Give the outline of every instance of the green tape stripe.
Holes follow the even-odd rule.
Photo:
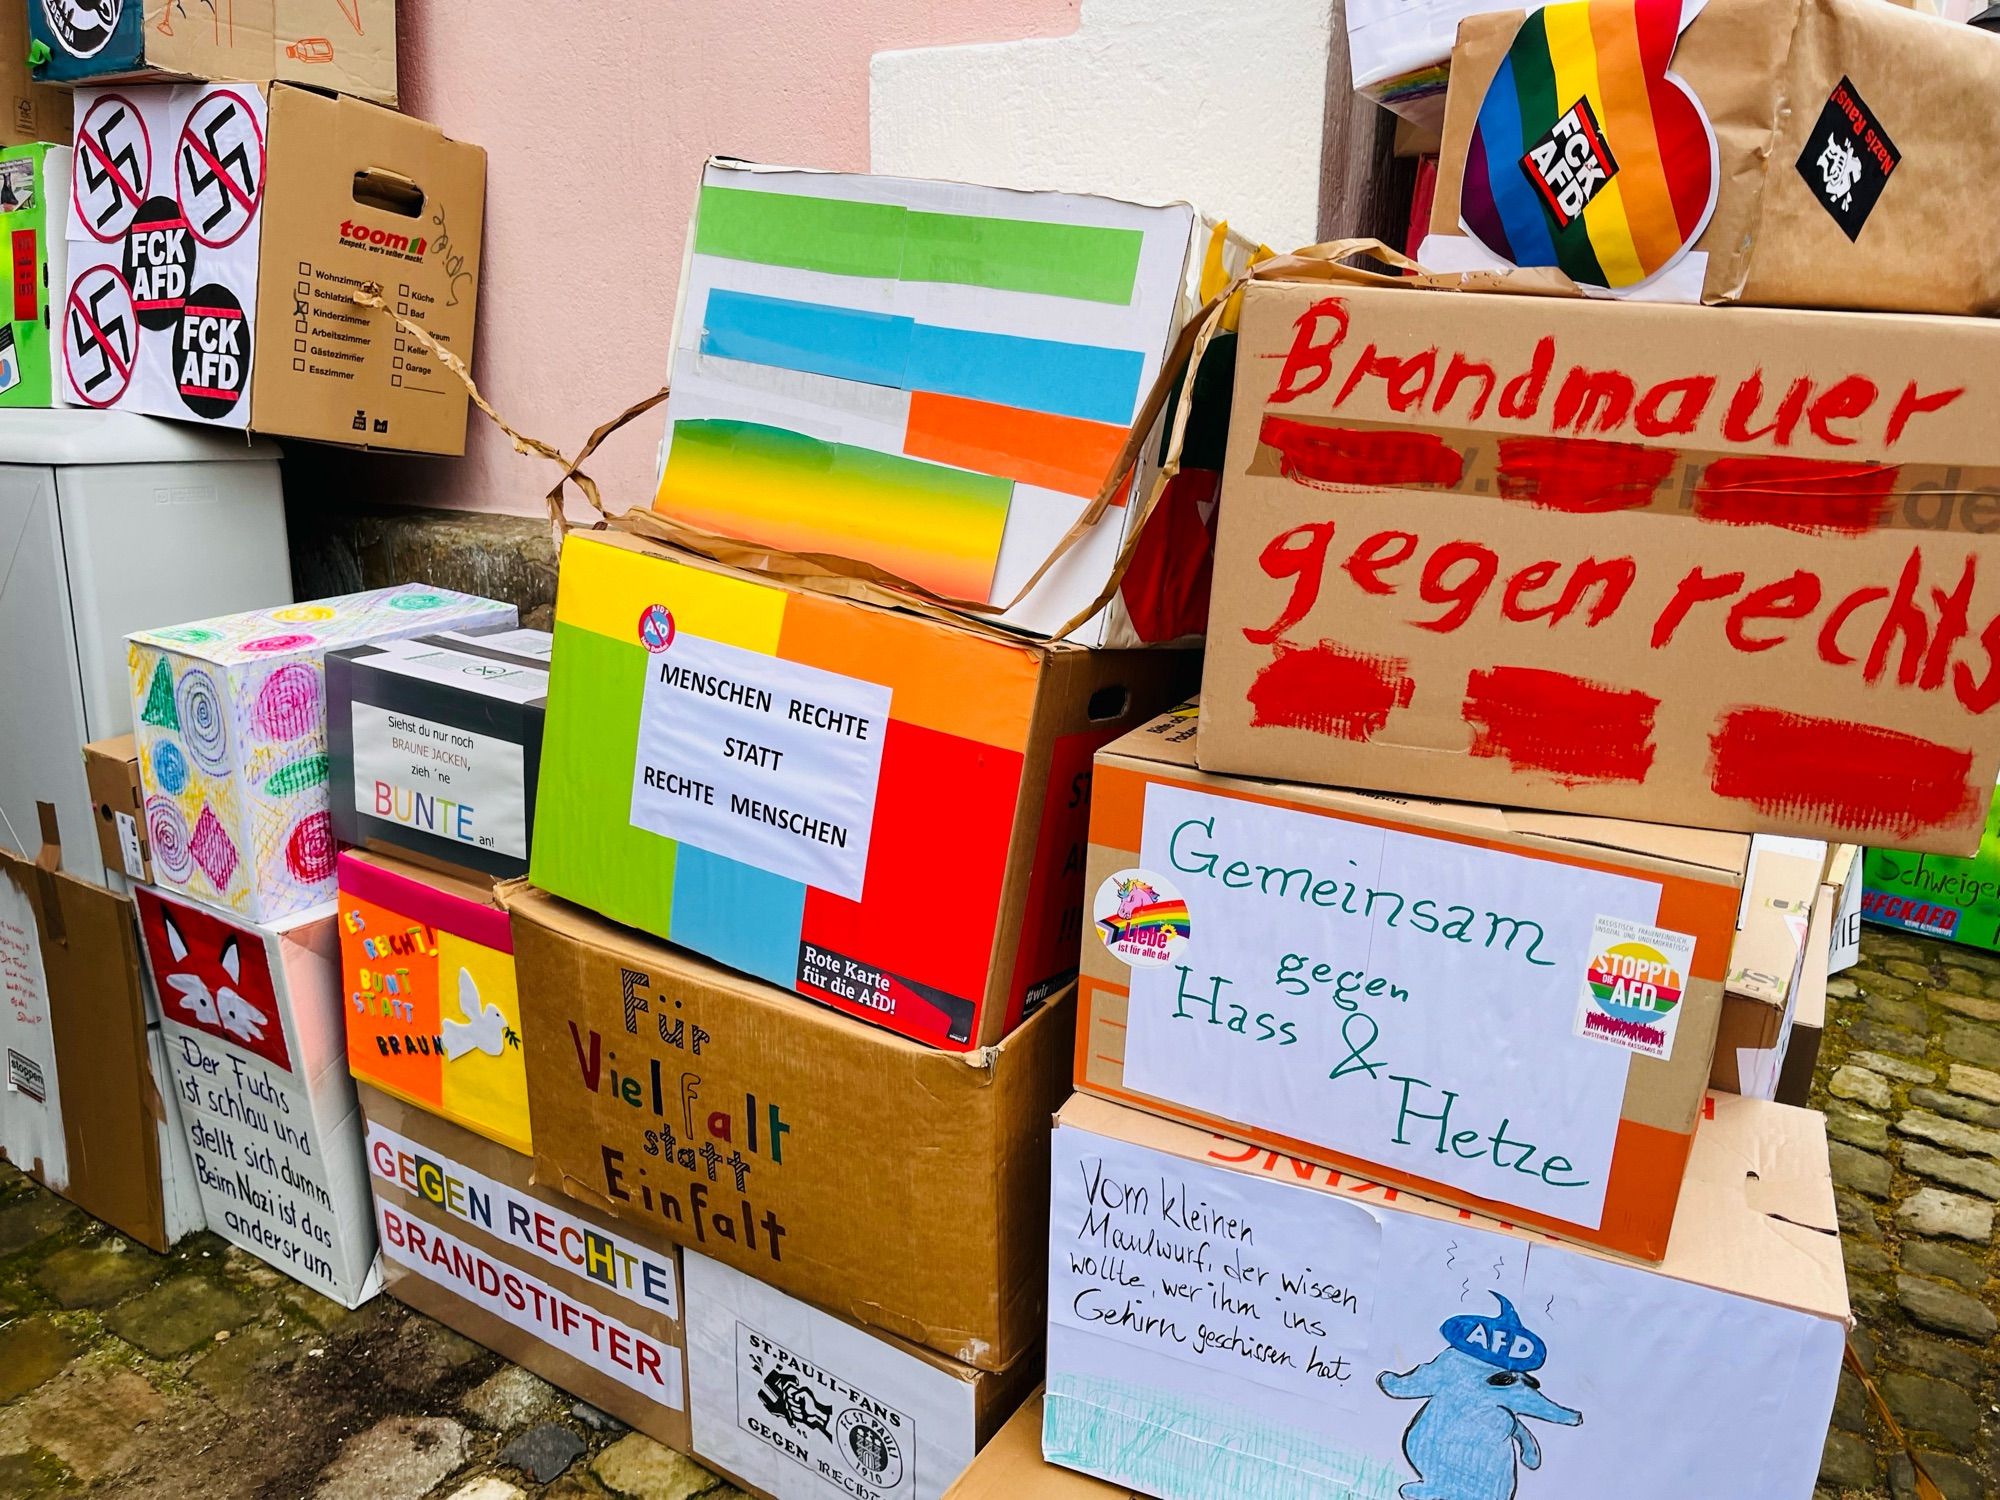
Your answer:
[[[922,212],[896,206],[706,185],[701,190],[696,226],[695,251],[725,258],[835,274],[917,282],[963,284],[1128,306],[1134,291],[1143,236],[1140,230]]]

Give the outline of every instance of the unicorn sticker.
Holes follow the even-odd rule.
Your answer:
[[[1519,1469],[1538,1470],[1543,1460],[1539,1443],[1525,1423],[1527,1418],[1568,1426],[1580,1425],[1583,1415],[1544,1396],[1533,1372],[1545,1363],[1548,1351],[1544,1340],[1524,1326],[1510,1300],[1496,1292],[1498,1316],[1452,1316],[1439,1328],[1449,1347],[1410,1372],[1381,1372],[1377,1383],[1389,1397],[1423,1401],[1405,1433],[1402,1451],[1419,1478],[1400,1487],[1401,1500],[1513,1500],[1519,1488]]]
[[[1092,906],[1096,929],[1107,950],[1120,961],[1132,967],[1157,967],[1175,959],[1190,936],[1189,908],[1177,889],[1162,877],[1145,870],[1131,869],[1116,872],[1101,883]]]

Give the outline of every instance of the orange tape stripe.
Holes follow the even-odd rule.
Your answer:
[[[904,454],[1093,499],[1123,445],[1127,429],[1079,418],[1043,413],[972,399],[920,391],[911,393]]]

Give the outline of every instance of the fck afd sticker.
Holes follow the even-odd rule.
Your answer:
[[[1899,163],[1901,153],[1848,78],[1843,76],[1829,97],[1795,165],[1815,197],[1851,241],[1856,240]]]
[[[1671,1058],[1695,947],[1694,936],[1598,914],[1593,925],[1590,953],[1581,985],[1573,1034],[1653,1058]]]
[[[1567,229],[1617,173],[1618,166],[1587,96],[1581,96],[1523,156],[1520,162],[1528,177],[1541,194],[1558,230]]]

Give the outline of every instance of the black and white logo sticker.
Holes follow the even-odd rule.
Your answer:
[[[108,244],[121,237],[134,220],[144,200],[153,167],[150,136],[136,106],[120,94],[99,95],[78,127],[73,182],[73,204],[78,219],[93,238]]]
[[[902,1452],[890,1428],[873,1413],[861,1407],[851,1407],[842,1412],[836,1422],[838,1446],[841,1458],[860,1477],[881,1489],[893,1489],[901,1480],[904,1465]]]
[[[102,51],[115,33],[123,10],[124,0],[41,0],[41,9],[49,31],[67,52],[79,58],[91,57]]]
[[[1570,226],[1619,169],[1586,95],[1579,98],[1521,158],[1521,165],[1546,202],[1558,231]]]
[[[246,391],[250,357],[249,323],[235,294],[221,284],[209,283],[188,293],[174,336],[173,354],[175,383],[183,403],[197,415],[211,420],[225,417],[234,411]]]
[[[260,207],[266,162],[263,132],[249,104],[235,92],[223,89],[210,93],[188,116],[175,150],[175,197],[194,235],[203,245],[217,249],[231,244],[250,227]]]
[[[1795,166],[1811,191],[1851,241],[1856,240],[1901,159],[1899,150],[1848,78],[1844,75],[1826,102]]]
[[[167,330],[175,325],[194,282],[198,247],[176,202],[167,196],[147,199],[126,235],[122,266],[141,326],[155,330]]]
[[[79,401],[98,408],[116,404],[129,386],[138,355],[139,328],[129,287],[116,269],[99,265],[83,272],[72,282],[65,309],[65,368],[72,391]]]

